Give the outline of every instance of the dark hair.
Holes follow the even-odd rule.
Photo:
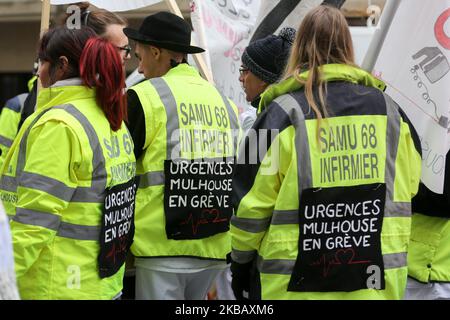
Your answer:
[[[99,38],[88,39],[80,61],[80,73],[84,84],[89,87],[95,87],[97,102],[101,107],[107,118],[113,131],[120,129],[122,122],[127,116],[125,88],[125,77],[121,58],[117,50],[109,41]]]
[[[41,60],[50,62],[49,77],[55,83],[54,72],[60,62],[59,57],[63,56],[67,57],[69,64],[69,69],[64,78],[81,77],[85,86],[97,88],[96,93],[97,102],[104,112],[110,124],[112,130],[117,131],[121,126],[122,120],[126,118],[126,98],[124,93],[125,83],[125,77],[121,58],[116,48],[106,40],[98,38],[94,31],[90,28],[86,27],[71,30],[64,27],[57,27],[46,32],[42,38],[40,43],[38,56]]]
[[[38,57],[40,60],[49,62],[50,66],[49,75],[52,82],[55,82],[54,75],[56,69],[60,63],[59,58],[64,55],[68,60],[68,73],[66,74],[66,78],[78,77],[80,75],[79,70],[79,62],[85,45],[88,39],[97,36],[92,29],[84,27],[80,29],[73,29],[71,30],[64,27],[56,27],[58,28],[51,29],[45,33],[40,41],[38,53]]]
[[[105,10],[88,11],[90,5],[89,2],[80,2],[78,3],[74,3],[74,5],[77,5],[80,9],[81,26],[86,26],[91,28],[95,31],[97,35],[103,37],[105,34],[109,25],[114,25],[114,24],[126,26],[128,24],[126,19],[120,16],[115,13]],[[70,15],[67,15],[65,19],[64,24],[65,24]]]

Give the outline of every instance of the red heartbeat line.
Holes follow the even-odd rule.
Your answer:
[[[193,216],[193,213],[190,213],[187,220],[181,222],[180,225],[184,225],[189,223],[190,221],[191,223],[192,231],[193,235],[196,235],[198,231],[199,226],[203,224],[224,222],[228,220],[227,218],[220,218],[220,214],[219,210],[215,209],[206,209],[202,210],[202,217],[199,219],[195,220]],[[210,214],[215,216],[216,217],[212,220],[203,217],[204,213]]]
[[[106,258],[112,258],[113,262],[115,265],[116,257],[118,254],[127,252],[127,240],[125,236],[123,236],[119,238],[120,245],[119,243],[116,251],[116,242],[113,242],[112,246],[109,252],[106,256]]]
[[[362,260],[358,261],[354,260],[356,254],[354,248],[350,248],[348,249],[341,249],[337,250],[332,260],[327,261],[326,254],[323,254],[321,258],[310,265],[313,266],[321,266],[323,263],[323,277],[327,277],[329,273],[331,268],[336,265],[344,265],[363,264],[367,264],[371,262],[370,260]],[[350,256],[346,255],[347,252],[350,252]]]

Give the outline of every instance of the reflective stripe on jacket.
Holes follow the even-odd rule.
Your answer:
[[[24,105],[25,100],[28,94],[27,93],[23,93],[7,101],[0,115],[0,168],[1,168],[7,153],[12,144],[17,133],[18,127],[21,117],[21,112]]]
[[[406,259],[409,240],[411,219],[411,198],[417,192],[421,167],[420,147],[414,143],[409,125],[396,104],[379,90],[384,86],[365,72],[350,67],[338,65],[325,65],[322,70],[324,79],[329,81],[327,88],[327,105],[331,115],[322,122],[319,131],[316,117],[309,107],[303,91],[298,83],[291,79],[274,86],[264,94],[260,106],[261,112],[254,126],[256,138],[247,137],[240,151],[240,157],[244,147],[249,148],[248,157],[258,159],[254,164],[238,164],[233,185],[236,214],[232,220],[232,259],[240,264],[255,260],[260,276],[262,299],[399,299],[403,297],[407,274]],[[295,292],[287,290],[298,254],[301,237],[299,222],[300,198],[305,189],[315,189],[319,192],[323,189],[341,187],[349,188],[369,184],[386,184],[386,195],[381,234],[381,250],[384,267],[385,290],[368,289],[346,292]],[[353,130],[358,131],[358,143],[349,139]],[[264,136],[258,129],[269,129],[270,139]],[[261,149],[261,141],[267,141],[268,147]]]
[[[164,197],[165,182],[164,161],[179,157],[185,159],[234,157],[237,149],[237,136],[233,135],[233,129],[238,130],[237,109],[235,105],[221,94],[216,88],[200,77],[197,71],[187,64],[181,64],[170,70],[164,77],[147,80],[129,89],[135,91],[142,105],[145,117],[146,129],[144,148],[144,152],[137,162],[137,173],[140,177],[140,185],[136,199],[136,225],[134,241],[132,247],[133,254],[138,257],[155,257],[186,256],[224,260],[227,253],[231,251],[229,232],[224,232],[202,239],[177,240],[168,239],[165,228]],[[184,146],[180,145],[180,136],[183,130],[207,130],[220,131],[226,141],[224,150],[196,150],[192,153],[183,152]],[[210,106],[212,111],[217,111],[217,115],[227,123],[227,128],[219,127],[214,114],[211,124],[207,124],[205,118],[201,119],[202,115],[195,112],[201,111],[202,105]],[[194,104],[198,109],[194,112]]]
[[[7,213],[12,219],[11,225],[15,254],[16,270],[21,297],[25,299],[113,299],[122,289],[124,267],[116,274],[108,278],[100,279],[97,266],[99,250],[100,229],[105,189],[128,181],[135,174],[135,162],[132,142],[124,123],[119,131],[113,132],[103,112],[96,102],[95,90],[83,86],[76,80],[74,85],[56,86],[41,91],[38,98],[37,112],[28,118],[20,130],[5,163],[0,186]]]

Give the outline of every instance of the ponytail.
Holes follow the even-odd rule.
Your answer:
[[[120,129],[122,122],[127,116],[125,88],[125,78],[122,61],[117,50],[109,41],[98,38],[93,38],[88,40],[81,56],[80,63],[80,74],[84,84],[90,88],[95,87],[97,102],[100,106],[109,122],[112,130],[116,131]]]

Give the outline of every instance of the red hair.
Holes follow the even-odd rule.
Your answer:
[[[117,50],[109,41],[99,38],[90,38],[87,42],[80,58],[80,75],[85,85],[91,88],[95,86],[97,102],[101,107],[110,124],[111,129],[115,131],[119,130],[123,120],[127,118],[127,113],[125,89],[125,77],[121,58]]]

